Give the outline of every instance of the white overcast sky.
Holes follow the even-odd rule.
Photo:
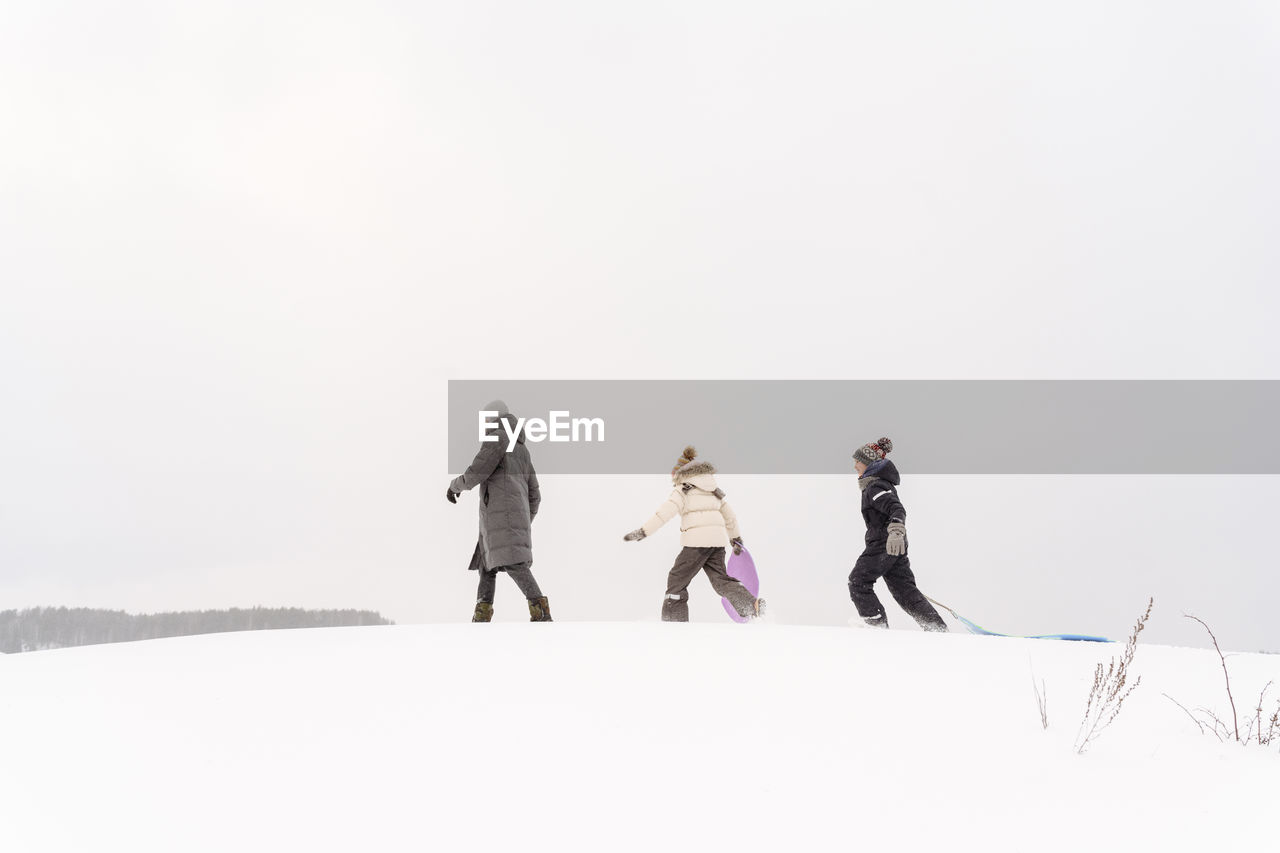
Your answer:
[[[475,503],[445,504],[444,406],[450,378],[1279,378],[1280,157],[1280,6],[1269,2],[740,3],[72,2],[9,0],[0,18],[0,608],[61,604],[149,610],[260,604],[370,607],[402,622],[468,618]],[[1178,613],[1206,615],[1232,647],[1280,649],[1274,618],[1276,478],[907,479],[914,559],[922,586],[994,628],[1122,633],[1152,593],[1158,597],[1153,639],[1199,643]],[[536,565],[561,618],[655,618],[676,537],[626,546],[619,540],[664,497],[665,478],[549,478]],[[736,482],[735,501],[782,619],[837,624],[852,614],[843,583],[862,533],[848,479]],[[509,584],[499,590],[499,618],[517,618],[523,604]],[[715,619],[711,589],[696,582],[694,614]],[[814,429],[814,442],[864,443],[835,426]],[[1002,548],[986,505],[1007,505]]]

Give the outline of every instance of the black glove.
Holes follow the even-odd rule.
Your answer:
[[[744,549],[744,544],[741,537],[736,537],[730,540],[730,542],[734,556],[735,555],[740,555]]]
[[[454,491],[450,486],[447,491],[447,500],[452,504],[456,504],[459,493]]]

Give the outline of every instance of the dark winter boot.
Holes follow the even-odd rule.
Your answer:
[[[875,628],[888,629],[886,614],[882,612],[871,616],[863,617],[865,623],[869,626]]]
[[[484,602],[478,602],[477,601],[471,622],[491,622],[493,614],[493,604]]]
[[[667,594],[663,602],[661,613],[661,619],[665,622],[689,622],[688,594],[686,590],[678,594]]]
[[[553,621],[550,613],[549,604],[547,597],[543,596],[538,598],[528,599],[529,610],[531,617],[530,622],[549,622]]]

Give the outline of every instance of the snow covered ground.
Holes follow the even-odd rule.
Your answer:
[[[1189,850],[1275,849],[1280,749],[1223,745],[1203,735],[1164,694],[1227,713],[1221,670],[1213,651],[1141,645],[1133,668],[1144,679],[1119,717],[1084,757],[1071,749],[1095,663],[1122,652],[1119,646],[774,624],[558,623],[379,627],[214,635],[0,657],[0,843],[5,851],[480,850]],[[1241,654],[1229,658],[1242,715],[1268,679],[1280,679],[1280,656]],[[1031,670],[1047,684],[1050,728],[1043,732],[1031,684]]]

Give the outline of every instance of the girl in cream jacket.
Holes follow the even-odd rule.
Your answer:
[[[688,622],[688,586],[700,570],[705,572],[715,591],[730,602],[741,616],[755,618],[763,614],[765,601],[756,598],[738,581],[728,576],[725,570],[725,548],[732,546],[735,554],[741,552],[743,544],[736,516],[715,481],[716,468],[707,461],[696,459],[696,450],[691,446],[686,448],[672,471],[674,491],[643,526],[625,535],[624,541],[637,541],[653,534],[667,522],[679,514],[682,548],[669,575],[666,595],[662,609],[662,621]]]

